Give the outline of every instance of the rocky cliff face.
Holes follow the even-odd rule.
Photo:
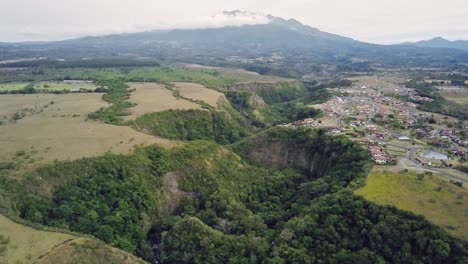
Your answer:
[[[329,155],[323,149],[311,147],[304,142],[299,138],[292,134],[289,137],[283,134],[280,136],[275,133],[267,132],[261,134],[237,144],[234,148],[242,155],[251,162],[257,165],[279,169],[293,168],[302,171],[312,178],[320,178],[326,174],[330,165],[329,162]]]

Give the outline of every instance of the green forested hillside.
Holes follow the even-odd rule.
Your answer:
[[[158,136],[171,139],[186,140],[214,140],[222,144],[232,143],[250,134],[252,127],[243,120],[236,120],[230,116],[226,112],[222,112],[213,110],[209,111],[199,110],[169,110],[156,113],[146,114],[136,119],[132,124],[135,129]]]
[[[16,189],[16,205],[22,218],[47,225],[91,234],[111,244],[149,260],[156,258],[161,263],[380,263],[388,262],[405,263],[461,263],[467,260],[467,243],[451,237],[444,231],[420,217],[393,208],[376,205],[354,195],[352,190],[360,185],[368,172],[369,164],[365,152],[357,145],[343,138],[331,137],[320,131],[274,129],[238,143],[233,149],[239,152],[240,156],[215,143],[204,141],[196,141],[167,151],[155,147],[141,148],[131,155],[113,155],[76,161],[59,163],[45,167],[28,176],[21,188]],[[281,155],[287,162],[274,168],[252,151],[260,149],[271,157]],[[178,202],[161,199],[169,187],[176,188],[181,198]],[[161,208],[170,202],[177,202],[174,212],[162,213]],[[319,173],[308,173],[309,166],[315,163],[323,164]],[[170,176],[177,180],[176,186],[167,186],[164,179]],[[295,165],[290,159],[300,157],[306,161]],[[152,252],[150,244],[159,246]],[[283,151],[275,150],[279,145]]]

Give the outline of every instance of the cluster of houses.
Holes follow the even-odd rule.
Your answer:
[[[457,131],[454,129],[444,129],[440,131],[440,134],[441,138],[447,138],[451,140],[453,142],[459,145],[464,147],[468,147],[468,140],[464,140],[460,139],[457,135]]]
[[[377,164],[379,164],[383,165],[389,163],[391,160],[391,156],[385,151],[383,149],[380,145],[371,143],[368,144],[368,149],[372,156],[372,160]]]
[[[461,151],[457,150],[451,152],[454,154],[454,155],[466,160],[468,160],[468,152]]]
[[[316,120],[312,118],[306,118],[302,120],[294,121],[293,123],[285,124],[287,123],[276,125],[279,127],[290,127],[294,128],[303,127],[311,127],[320,126],[328,130],[328,132],[337,134],[342,132],[342,130],[340,127],[332,126],[322,126],[321,122],[320,120]]]
[[[322,122],[318,120],[314,120],[313,118],[306,118],[302,120],[295,121],[292,123],[287,124],[287,123],[280,124],[277,126],[282,127],[308,127],[319,126],[321,123]]]
[[[292,125],[298,127],[316,126],[320,124],[320,122],[315,120],[312,118],[304,118],[306,119],[295,121],[292,124]]]

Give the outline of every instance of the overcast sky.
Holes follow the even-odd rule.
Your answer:
[[[215,15],[221,11],[238,9],[246,11],[259,12],[285,18],[293,18],[321,30],[339,34],[360,40],[377,43],[392,43],[424,39],[441,36],[451,39],[468,39],[468,0],[300,0],[234,0],[230,1],[212,0],[42,0],[0,0],[0,41],[51,40],[56,40],[88,35],[141,31],[152,29],[183,27],[211,27],[231,23]],[[262,23],[260,19],[251,23]]]

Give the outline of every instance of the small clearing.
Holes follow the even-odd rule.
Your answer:
[[[180,177],[177,173],[173,172],[167,172],[162,178],[162,186],[160,198],[161,214],[167,216],[172,214],[179,204],[180,200],[184,197],[190,196],[182,190],[180,190],[178,180],[179,182]]]

